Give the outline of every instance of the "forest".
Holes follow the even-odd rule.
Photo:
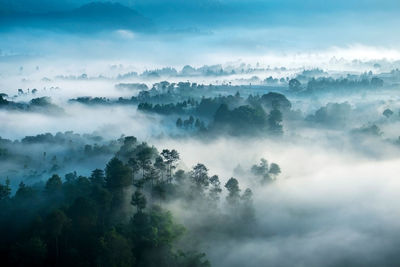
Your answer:
[[[75,171],[65,174],[63,178],[58,175],[54,166],[50,169],[51,177],[29,185],[21,181],[14,193],[8,178],[0,185],[1,225],[1,255],[6,266],[94,266],[211,266],[205,254],[179,242],[187,230],[184,226],[175,221],[173,215],[167,208],[170,203],[179,201],[184,208],[200,214],[204,220],[190,230],[190,236],[219,234],[243,238],[255,235],[249,228],[256,225],[251,188],[241,189],[238,180],[232,177],[223,185],[217,175],[210,175],[209,170],[204,164],[198,163],[186,172],[176,167],[181,157],[176,150],[163,149],[160,153],[155,147],[139,141],[134,136],[128,136],[115,141],[115,147],[119,148],[103,169],[94,169],[88,177],[80,175]],[[251,169],[257,184],[265,185],[274,181],[281,172],[279,165],[261,159],[260,165],[254,164]],[[49,134],[27,137],[19,141],[23,144],[46,142],[56,144],[64,144],[66,139],[74,137],[80,141],[84,138],[70,133],[53,135]],[[87,153],[98,154],[96,150],[89,149],[90,145],[85,144],[82,155],[72,155],[85,158],[90,157]],[[13,156],[3,151],[2,158]],[[223,229],[217,224],[225,220]],[[3,139],[1,143],[11,143]],[[226,196],[222,198],[223,190]],[[40,161],[45,161],[45,156]]]

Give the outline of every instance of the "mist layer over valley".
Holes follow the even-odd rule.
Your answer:
[[[400,8],[395,1],[366,1],[362,7],[353,1],[321,4],[316,1],[299,4],[294,1],[178,1],[115,1],[111,2],[61,1],[57,4],[44,0],[41,7],[22,1],[0,1],[0,136],[0,253],[6,266],[326,266],[398,266],[400,237],[398,204],[400,200],[398,174],[400,170],[400,49],[397,44],[398,35],[388,32],[398,26],[398,18],[394,15]]]

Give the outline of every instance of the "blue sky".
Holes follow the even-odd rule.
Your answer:
[[[63,53],[67,51],[77,55],[83,53],[97,57],[106,55],[120,57],[142,55],[165,57],[165,61],[184,55],[187,59],[213,55],[230,54],[238,57],[250,54],[254,57],[268,53],[295,53],[321,51],[336,48],[344,48],[358,46],[400,50],[400,0],[337,0],[333,1],[313,0],[192,0],[122,0],[116,1],[132,8],[154,21],[158,28],[156,32],[142,35],[122,28],[108,33],[103,32],[88,34],[52,32],[45,29],[35,30],[22,28],[0,34],[0,49],[18,54],[22,53],[42,55]],[[89,0],[0,0],[0,9],[35,12],[47,12],[72,9],[93,1]],[[93,49],[93,45],[104,49]]]
[[[118,2],[134,8],[146,9],[150,8],[155,9],[161,9],[153,11],[160,11],[167,6],[180,7],[187,9],[212,8],[217,6],[238,7],[241,9],[265,9],[271,12],[277,12],[285,10],[295,10],[301,12],[306,11],[319,12],[356,11],[369,12],[383,11],[386,12],[395,12],[400,10],[400,2],[396,0],[119,0],[111,2]],[[11,7],[20,10],[37,12],[41,11],[58,10],[75,7],[94,1],[92,0],[60,0],[56,1],[52,0],[0,0],[1,7]]]

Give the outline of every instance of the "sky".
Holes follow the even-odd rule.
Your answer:
[[[347,0],[327,1],[307,0],[303,1],[291,0],[199,0],[195,1],[181,0],[121,0],[116,2],[135,10],[152,22],[155,27],[142,32],[124,25],[104,26],[104,21],[95,21],[92,31],[85,31],[86,27],[80,27],[79,31],[54,26],[51,21],[44,21],[39,28],[31,21],[22,26],[6,27],[0,28],[0,56],[25,56],[58,58],[61,54],[77,59],[134,60],[139,63],[151,62],[157,65],[169,64],[174,65],[217,63],[242,59],[257,62],[259,58],[284,57],[299,58],[310,55],[322,58],[327,56],[339,58],[343,55],[331,51],[345,51],[344,55],[357,55],[364,59],[373,58],[400,59],[400,35],[397,31],[400,27],[400,1],[388,0]],[[39,6],[36,0],[0,0],[0,10],[13,10],[17,12],[42,13],[60,11],[68,11],[93,1],[91,0],[63,0],[59,1],[41,0]],[[118,18],[118,13],[109,15]]]

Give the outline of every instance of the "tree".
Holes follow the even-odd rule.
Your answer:
[[[229,193],[227,197],[226,198],[229,204],[234,205],[236,205],[238,202],[240,198],[240,191],[239,184],[238,180],[232,177],[232,178],[229,179],[225,185],[225,187],[228,191]]]
[[[181,118],[178,118],[176,122],[176,126],[179,128],[182,128],[183,124],[183,122]]]
[[[201,127],[201,123],[199,119],[197,118],[195,121],[195,125],[194,125],[196,129],[199,129]]]
[[[252,189],[247,188],[244,192],[240,198],[242,203],[241,212],[241,217],[243,221],[249,223],[249,222],[253,222],[255,217],[255,211],[253,205],[253,194],[251,190]]]
[[[17,244],[13,249],[13,254],[14,262],[15,266],[45,266],[45,262],[47,251],[47,247],[46,243],[42,241],[39,237],[33,237],[28,240]]]
[[[289,82],[289,86],[290,90],[297,91],[301,88],[301,83],[296,79],[291,79]]]
[[[269,110],[274,109],[278,109],[286,111],[286,110],[290,110],[290,109],[292,105],[290,101],[282,94],[274,92],[269,92],[269,93],[262,95],[259,101],[259,102]],[[255,101],[250,101],[250,96],[248,101],[253,102]]]
[[[382,114],[387,118],[391,117],[394,113],[393,111],[389,109],[385,109],[383,113]]]
[[[133,184],[132,175],[132,170],[126,165],[121,161],[115,157],[110,160],[106,166],[106,188],[110,190],[113,195],[112,201],[113,211],[116,215],[113,217],[118,217],[123,210],[120,208],[124,206],[125,199],[124,194],[124,189]]]
[[[101,266],[126,267],[133,266],[135,259],[132,253],[132,246],[130,241],[122,235],[118,233],[115,229],[112,229],[106,233],[101,239],[101,251],[100,256],[102,264],[99,265]]]
[[[142,169],[142,175],[144,178],[145,171],[150,167],[151,163],[151,159],[153,154],[153,149],[147,146],[137,153],[137,160],[141,169]]]
[[[382,79],[375,77],[374,76],[371,80],[371,86],[376,87],[376,88],[378,87],[382,87],[384,83],[384,81]]]
[[[211,265],[209,261],[205,258],[206,254],[205,253],[191,252],[185,252],[179,251],[178,254],[178,262],[176,266],[189,267],[211,267]]]
[[[203,192],[205,188],[209,187],[209,183],[208,170],[204,164],[199,163],[193,167],[191,173],[190,172],[191,178],[196,187],[198,191]]]
[[[278,164],[274,163],[271,163],[269,171],[269,173],[275,176],[279,175],[281,172],[281,170]]]
[[[135,174],[139,172],[140,168],[140,164],[136,158],[130,158],[128,161],[128,165],[131,167],[132,171],[132,180],[136,179],[135,178]]]
[[[132,136],[128,136],[124,138],[123,144],[117,154],[117,156],[121,158],[126,160],[131,158],[134,156],[134,152],[137,145],[137,141],[136,137]]]
[[[50,194],[55,193],[60,191],[62,187],[62,181],[60,177],[56,174],[53,174],[51,178],[50,177],[46,183],[45,187],[45,191]]]
[[[69,183],[74,181],[77,177],[77,173],[75,171],[70,173],[65,174],[65,181]]]
[[[282,121],[282,114],[278,109],[274,108],[270,113],[268,117],[268,121],[269,127],[270,132],[275,135],[282,135],[283,133],[283,128],[281,123]]]
[[[247,188],[246,189],[242,195],[241,198],[242,201],[247,204],[251,204],[252,202],[252,198],[253,194],[251,189]]]
[[[261,157],[259,165],[254,165],[251,167],[251,171],[254,175],[259,176],[263,176],[268,173],[268,163],[266,159],[262,158]]]
[[[26,201],[27,199],[28,201],[31,199],[37,194],[34,193],[36,193],[34,189],[32,187],[28,186],[27,186],[21,181],[19,185],[18,189],[15,195],[15,199],[20,200]]]
[[[189,121],[188,122],[190,127],[193,127],[194,121],[194,117],[192,115],[189,117]]]
[[[3,98],[3,95],[0,95],[0,107],[2,105],[6,105],[10,102]]]
[[[225,104],[221,104],[215,113],[214,118],[214,122],[220,124],[224,124],[229,123],[230,119],[231,119],[230,112],[227,105]]]
[[[256,176],[261,177],[261,181],[260,179],[261,184],[264,184],[273,181],[274,178],[281,173],[281,171],[279,165],[275,163],[271,163],[269,167],[268,164],[267,160],[266,160],[262,158],[259,164],[257,165],[253,165],[251,169],[251,172]]]
[[[211,187],[209,193],[210,199],[215,203],[217,203],[218,202],[220,198],[220,194],[222,191],[220,184],[221,184],[218,176],[217,175],[213,175],[209,180]]]
[[[146,198],[142,192],[138,190],[136,190],[132,196],[131,201],[131,203],[132,205],[137,207],[137,211],[141,213],[146,206],[147,202]]]
[[[159,156],[155,159],[154,167],[158,169],[159,170],[161,174],[161,177],[163,180],[164,172],[166,170],[166,166],[167,167],[165,162],[164,161],[163,157]]]
[[[90,195],[89,196],[96,204],[98,208],[99,225],[103,230],[108,220],[108,215],[111,207],[112,201],[112,194],[106,189],[102,187],[98,186],[94,186]]]
[[[10,182],[8,178],[7,177],[5,184],[0,184],[0,201],[3,200],[7,199],[9,198],[11,193]]]
[[[186,175],[185,171],[181,170],[177,170],[179,171],[175,172],[174,177],[175,181],[179,184],[183,184],[184,183],[186,179]]]
[[[179,160],[179,153],[174,149],[171,150],[165,149],[161,152],[161,156],[164,158],[166,165],[167,163],[169,174],[168,172],[168,177],[171,182],[172,176],[172,170],[175,169],[175,165]]]
[[[100,186],[104,186],[105,184],[105,175],[103,170],[99,169],[94,169],[96,170],[93,170],[91,175],[90,177],[90,181],[94,184],[96,184]]]
[[[63,211],[56,209],[48,215],[45,222],[46,228],[46,230],[48,234],[51,239],[54,239],[55,243],[55,254],[56,266],[58,261],[59,253],[59,238],[67,224],[69,223],[69,219],[68,218]]]
[[[159,181],[160,177],[159,171],[155,168],[151,166],[150,166],[145,174],[145,176],[143,178],[144,181],[146,182],[150,181],[151,187],[152,189],[154,185],[154,183]]]
[[[114,157],[107,163],[106,168],[106,184],[107,188],[111,189],[116,189],[126,187],[132,184],[132,170],[126,165],[124,165],[122,161],[115,157]]]

